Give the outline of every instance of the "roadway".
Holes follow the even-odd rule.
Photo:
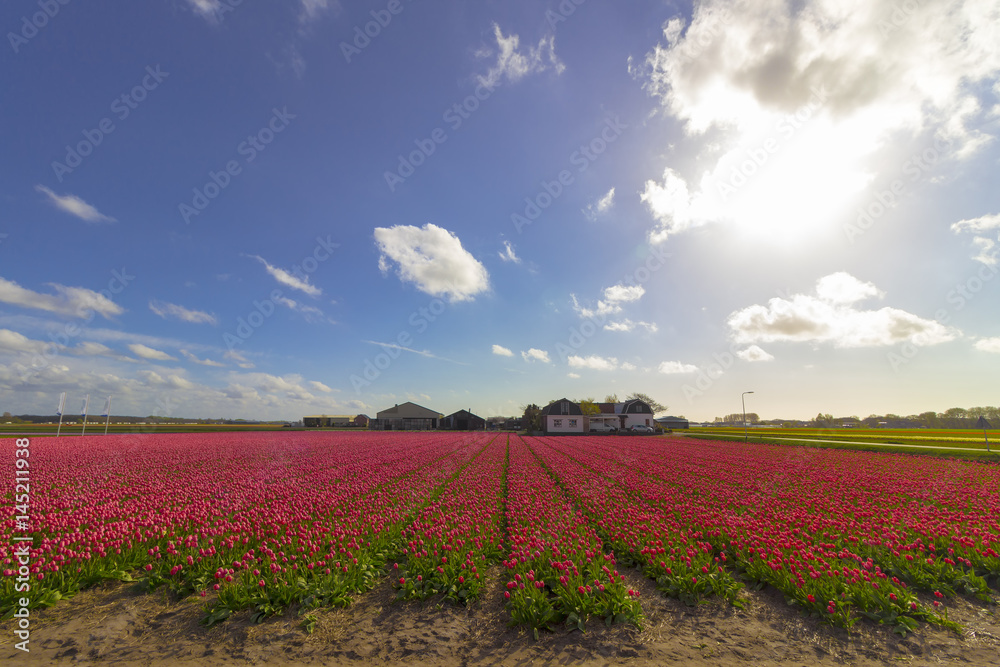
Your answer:
[[[976,452],[986,452],[985,448],[970,448],[954,447],[946,445],[942,446],[930,445],[904,444],[835,440],[830,440],[763,436],[764,439],[771,440],[782,440],[800,442],[808,442],[830,444],[850,444],[871,446],[890,447],[922,448],[927,449],[950,450]],[[999,451],[990,453],[1000,453],[1000,449]]]

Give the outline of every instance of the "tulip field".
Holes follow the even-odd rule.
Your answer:
[[[948,605],[958,597],[995,602],[1000,578],[1000,468],[991,464],[889,453],[856,452],[663,437],[526,437],[503,433],[262,432],[258,433],[144,435],[30,439],[30,504],[17,510],[13,483],[1,494],[9,509],[0,521],[0,610],[10,617],[26,597],[31,608],[49,606],[103,580],[121,580],[201,600],[207,626],[244,611],[256,620],[287,612],[346,605],[380,584],[392,585],[402,606],[412,600],[441,599],[467,605],[500,590],[509,621],[537,630],[562,624],[582,628],[589,618],[642,625],[644,607],[635,583],[645,577],[663,594],[689,604],[714,598],[742,607],[746,588],[772,587],[806,616],[847,628],[861,619],[888,625],[904,635],[926,623],[959,629],[947,616]],[[14,439],[0,453],[4,470],[14,471]],[[14,551],[20,543],[31,546],[26,560]]]

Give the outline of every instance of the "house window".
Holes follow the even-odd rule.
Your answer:
[[[561,427],[562,425],[563,420],[561,419],[554,419],[553,422],[553,426],[556,427]]]
[[[576,427],[577,425],[577,420],[575,419],[570,419],[569,422],[569,427]]]

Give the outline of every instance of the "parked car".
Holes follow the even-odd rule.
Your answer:
[[[654,433],[654,429],[650,426],[646,425],[634,425],[630,427],[630,431],[634,433]]]
[[[597,422],[590,425],[590,432],[608,432],[613,433],[618,431],[618,427],[617,427],[612,424],[601,422]]]

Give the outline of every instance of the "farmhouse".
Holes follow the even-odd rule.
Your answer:
[[[442,414],[411,402],[405,402],[377,413],[377,418],[370,421],[369,426],[372,430],[426,430],[437,429],[443,416]]]
[[[441,428],[449,430],[484,430],[486,426],[486,420],[474,414],[467,410],[461,410],[445,417],[441,421]]]
[[[652,426],[653,411],[649,405],[640,399],[633,399],[622,402],[614,403],[599,403],[595,404],[601,412],[589,416],[589,430],[607,430],[611,428],[626,430],[635,425],[641,425]]]
[[[545,433],[587,433],[587,423],[579,404],[564,398],[551,403],[541,410],[542,424]]]

